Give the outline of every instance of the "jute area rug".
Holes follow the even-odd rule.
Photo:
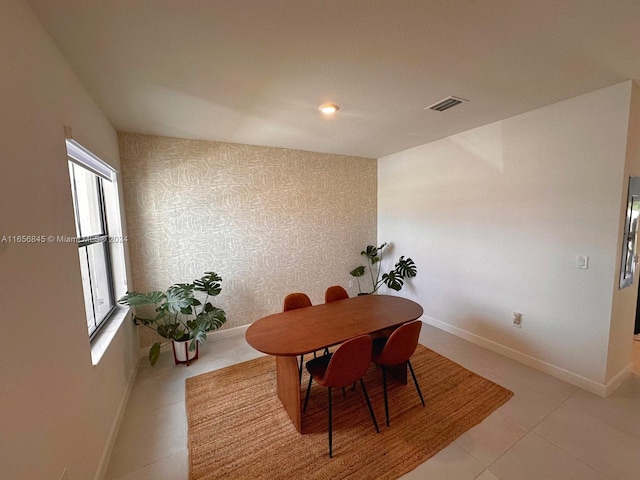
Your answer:
[[[187,379],[186,386],[190,480],[231,479],[235,480],[278,479],[395,479],[412,470],[449,444],[460,435],[481,421],[513,395],[510,391],[468,370],[425,347],[419,345],[411,360],[426,403],[422,407],[410,375],[406,386],[392,379],[389,383],[390,427],[386,427],[381,372],[372,364],[364,379],[381,432],[375,432],[360,386],[354,391],[347,387],[346,396],[334,388],[333,415],[333,460],[328,457],[327,428],[327,390],[314,383],[307,410],[303,415],[303,435],[296,431],[276,394],[275,357],[267,356]],[[301,391],[304,398],[308,377],[303,376]]]

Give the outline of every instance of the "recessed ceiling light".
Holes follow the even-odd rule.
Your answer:
[[[322,113],[327,114],[332,114],[338,111],[339,107],[336,105],[331,103],[327,103],[320,106],[319,109]]]

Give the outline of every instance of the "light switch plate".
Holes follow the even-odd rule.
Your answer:
[[[576,259],[576,267],[580,269],[588,269],[589,261],[589,257],[587,256],[577,256]]]

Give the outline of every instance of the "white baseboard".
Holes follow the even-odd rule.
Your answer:
[[[249,326],[250,325],[242,325],[244,326],[235,327],[222,330],[217,330],[207,333],[207,339],[210,341],[218,341],[224,339],[233,337],[239,335],[244,335]],[[149,352],[149,347],[141,347],[140,352],[140,357],[147,357]],[[170,349],[170,343],[167,339],[167,341],[161,345],[161,351],[166,351]]]
[[[116,416],[109,433],[107,444],[101,456],[96,473],[93,480],[102,480],[106,474],[120,426],[122,422],[129,397],[133,387],[139,365],[141,364],[139,359],[131,370],[125,391],[121,399]]]
[[[602,396],[608,396],[633,374],[633,363],[630,362],[609,381],[605,386],[605,394]]]
[[[215,341],[222,339],[229,338],[239,335],[244,335],[246,331],[250,325],[245,325],[241,326],[235,327],[222,330],[216,330],[208,333],[207,335],[208,339]]]
[[[439,320],[424,315],[421,320],[426,323],[497,353],[553,376],[578,387],[603,397],[607,396],[611,393],[631,375],[631,363],[625,367],[608,382],[605,384],[597,382],[537,358],[518,351],[460,328],[448,324]]]

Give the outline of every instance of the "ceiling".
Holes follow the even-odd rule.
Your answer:
[[[186,0],[27,0],[93,97],[118,131],[281,147],[378,158],[626,80],[640,78],[640,0]],[[470,101],[442,113],[423,109],[451,94]],[[326,101],[340,105],[339,113],[331,117],[322,116],[317,107]]]

